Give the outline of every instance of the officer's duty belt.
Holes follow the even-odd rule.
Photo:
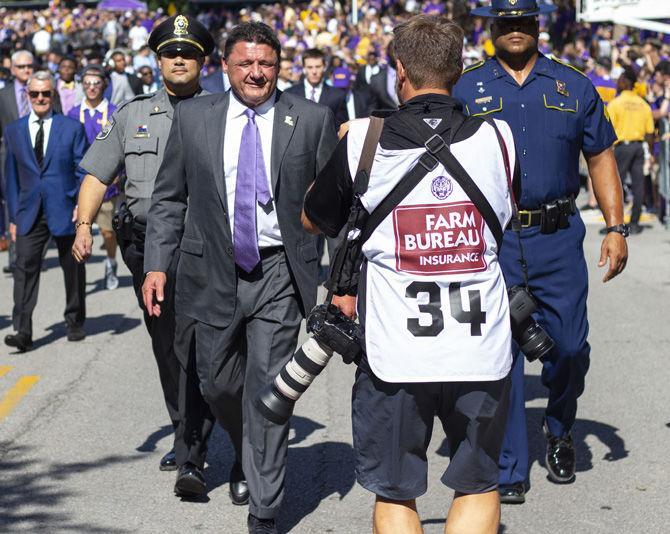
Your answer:
[[[546,218],[565,218],[578,212],[574,195],[568,197],[555,200],[542,205],[539,209],[533,210],[521,210],[518,212],[520,225],[523,229],[534,226],[542,226],[544,217],[546,223]],[[560,224],[556,229],[561,228]]]

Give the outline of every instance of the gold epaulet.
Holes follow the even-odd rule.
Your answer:
[[[482,60],[464,69],[463,74],[467,73],[476,69],[479,68],[484,65],[486,61],[484,60]]]
[[[588,79],[588,76],[581,71],[575,67],[557,58],[553,55],[549,55],[550,59],[555,62],[568,68],[569,68]]]

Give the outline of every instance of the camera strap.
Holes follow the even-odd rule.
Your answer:
[[[365,242],[379,225],[408,194],[413,190],[424,177],[441,163],[462,188],[481,214],[491,231],[500,250],[503,237],[503,229],[492,207],[484,195],[467,172],[449,150],[449,146],[441,136],[433,133],[432,129],[412,113],[406,113],[407,125],[420,139],[426,139],[426,134],[433,134],[423,143],[427,150],[419,159],[416,165],[403,177],[389,194],[370,215],[361,237],[361,243]],[[453,118],[450,139],[450,145],[458,131],[467,120],[472,120],[459,113],[454,113]]]
[[[360,200],[363,194],[367,191],[371,170],[385,120],[379,117],[371,116],[354,180],[353,185],[353,193],[354,197],[346,227],[345,236],[338,248],[334,259],[330,277],[326,284],[328,291],[326,301],[327,305],[331,302],[333,293],[339,293],[342,289],[341,284],[346,288],[347,282],[341,280],[345,264],[351,255],[350,251],[361,244],[360,239],[361,230],[367,219],[367,213]]]

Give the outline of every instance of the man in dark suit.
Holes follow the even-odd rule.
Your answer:
[[[292,356],[303,316],[315,305],[317,285],[316,239],[303,230],[299,214],[306,189],[329,158],[337,140],[333,116],[329,109],[276,89],[281,44],[269,26],[261,23],[244,23],[230,31],[224,53],[224,68],[230,79],[232,91],[181,102],[176,108],[165,157],[158,174],[148,219],[144,266],[147,273],[143,288],[145,305],[151,314],[160,314],[167,269],[176,250],[182,250],[176,274],[176,350],[191,357],[185,379],[191,388],[199,388],[209,406],[186,406],[184,436],[190,448],[186,457],[178,453],[180,473],[190,473],[194,496],[206,492],[201,471],[208,438],[214,420],[209,409],[228,430],[234,443],[241,438],[243,466],[250,492],[249,532],[273,532],[283,493],[289,425],[269,425],[253,405],[254,398]]]
[[[344,92],[327,85],[324,81],[326,70],[326,64],[324,52],[318,49],[308,49],[303,55],[303,78],[300,82],[286,90],[286,92],[301,96],[319,104],[324,105],[330,108],[335,118],[337,127],[348,120],[347,117]]]
[[[230,84],[228,77],[223,68],[223,59],[221,59],[221,69],[218,68],[213,72],[201,78],[200,82],[203,89],[212,94],[225,92],[230,88]],[[218,50],[222,52],[225,45],[225,40],[222,40],[219,44]]]
[[[379,72],[371,77],[370,82],[370,89],[376,100],[376,109],[394,110],[398,108],[398,100],[395,87],[397,75],[395,69],[395,60],[390,46],[388,50],[389,60],[388,66],[381,68]]]
[[[6,336],[5,343],[23,352],[32,348],[32,313],[36,305],[42,259],[45,248],[52,237],[57,244],[60,264],[64,272],[66,296],[65,318],[67,325],[67,337],[69,341],[80,341],[86,336],[82,328],[85,318],[85,270],[83,264],[77,264],[69,252],[74,240],[75,226],[76,199],[83,173],[78,166],[88,146],[83,126],[76,121],[51,112],[55,88],[53,77],[49,72],[41,71],[31,75],[28,84],[28,94],[32,108],[30,114],[9,125],[5,131],[7,198],[10,220],[11,239],[16,242],[16,264],[14,278],[14,295],[13,326],[18,333]]]
[[[0,228],[2,232],[0,236],[4,238],[8,228],[8,214],[6,206],[6,180],[4,176],[5,152],[5,147],[2,141],[5,129],[9,124],[30,113],[30,105],[26,86],[28,79],[34,72],[34,56],[28,51],[22,50],[14,53],[11,58],[11,73],[14,78],[13,82],[9,83],[0,90],[0,144],[0,175],[2,179],[0,183]],[[14,243],[9,239],[8,256],[8,264],[3,267],[3,272],[8,273],[13,272],[15,261]]]

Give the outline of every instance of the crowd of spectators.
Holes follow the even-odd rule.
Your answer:
[[[222,44],[229,30],[239,22],[253,20],[266,22],[278,33],[283,51],[281,86],[285,88],[300,80],[302,73],[302,53],[316,47],[326,53],[328,68],[326,80],[334,86],[343,88],[364,83],[388,62],[386,47],[391,36],[391,28],[418,12],[443,15],[459,23],[465,30],[464,62],[467,66],[493,54],[493,46],[486,20],[469,16],[470,10],[488,0],[359,0],[357,23],[352,20],[351,1],[319,0],[300,2],[289,0],[284,3],[258,5],[252,9],[205,9],[196,16],[211,32],[217,42]],[[55,0],[48,8],[38,11],[0,9],[0,87],[11,79],[11,55],[18,50],[29,50],[34,54],[36,63],[58,75],[63,60],[77,72],[89,64],[102,64],[112,73],[129,75],[129,83],[115,95],[107,95],[115,105],[132,93],[155,91],[161,84],[154,56],[147,46],[148,37],[154,25],[170,14],[160,9],[156,11],[108,11],[81,6],[73,8],[63,7]],[[540,50],[570,64],[591,77],[604,99],[626,67],[632,67],[638,78],[637,91],[651,103],[656,120],[666,117],[670,111],[662,99],[670,94],[670,35],[608,24],[588,24],[576,22],[574,0],[553,0],[559,9],[549,16],[541,18]],[[211,74],[221,67],[218,49],[203,66],[203,75]]]

